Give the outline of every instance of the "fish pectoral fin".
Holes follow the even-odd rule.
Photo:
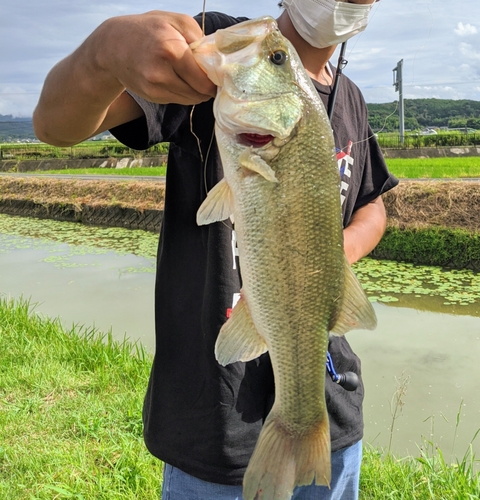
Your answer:
[[[345,260],[345,288],[342,306],[340,314],[330,332],[337,335],[342,335],[353,329],[367,329],[372,330],[376,327],[377,323],[375,312],[362,287],[346,259]]]
[[[253,172],[257,173],[263,177],[268,181],[273,182],[278,182],[275,173],[268,163],[259,156],[259,155],[252,152],[252,148],[243,151],[239,156],[239,162],[242,167]]]
[[[221,179],[208,193],[206,198],[201,205],[197,213],[197,225],[206,225],[215,222],[226,220],[233,214],[233,200],[230,187],[225,179]]]
[[[264,340],[259,334],[253,322],[245,300],[242,296],[234,308],[230,317],[221,329],[215,345],[215,353],[217,361],[224,366],[237,361],[249,361],[256,358],[267,351],[267,347]]]

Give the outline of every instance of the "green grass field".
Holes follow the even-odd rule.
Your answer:
[[[480,157],[460,157],[448,158],[436,158],[394,159],[386,159],[387,166],[394,175],[400,178],[471,178],[480,177]]]
[[[120,169],[108,168],[96,168],[74,169],[39,171],[34,173],[53,174],[94,175],[114,175],[137,176],[166,176],[166,166],[161,166],[159,167],[137,167]]]
[[[129,343],[119,344],[93,330],[77,328],[67,331],[55,320],[39,317],[23,300],[15,304],[0,299],[0,499],[30,500],[75,499],[79,500],[158,499],[161,475],[161,464],[148,453],[143,443],[141,409],[148,378],[150,359],[140,348],[136,349]]]
[[[473,178],[480,177],[480,157],[462,157],[448,158],[391,159],[386,159],[389,170],[396,176],[400,178]],[[155,176],[164,176],[166,172],[166,166],[161,167],[151,167],[116,169],[99,168],[79,169],[73,169],[53,171],[45,171],[37,173],[71,174],[86,175],[93,175],[97,174],[110,175]]]
[[[149,500],[159,499],[161,476],[161,463],[149,454],[143,442],[141,411],[151,360],[142,349],[127,342],[119,343],[92,329],[76,327],[66,331],[58,320],[40,317],[25,300],[12,301],[0,298],[0,498],[20,500],[74,499],[79,500]],[[480,499],[480,479],[475,458],[468,453],[453,465],[444,462],[441,452],[432,446],[421,452],[417,458],[409,457],[399,459],[389,454],[367,446],[362,467],[360,499],[364,500],[435,499]]]

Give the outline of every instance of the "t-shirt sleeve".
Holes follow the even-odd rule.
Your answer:
[[[342,207],[345,227],[349,224],[353,213],[398,184],[398,180],[389,172],[376,137],[368,123],[368,112],[366,103],[360,90],[348,77],[343,76],[339,87],[337,101],[333,115],[332,122],[337,148],[337,157],[342,178],[341,192],[344,197]]]
[[[149,102],[129,92],[131,96],[143,110],[144,116],[114,128],[110,129],[111,134],[124,144],[133,149],[142,150],[146,149],[158,143],[168,141],[164,137],[162,124],[166,109],[166,105],[160,105]]]
[[[240,23],[249,19],[245,17],[234,17],[218,12],[208,12],[205,14],[205,18],[204,31],[206,36],[220,29],[224,29],[228,27]],[[202,12],[193,17],[198,23],[202,28]]]
[[[366,150],[365,161],[362,180],[356,201],[354,207],[354,211],[372,201],[398,184],[398,180],[390,173],[384,159],[383,154],[374,133],[368,124],[367,131],[368,140]]]

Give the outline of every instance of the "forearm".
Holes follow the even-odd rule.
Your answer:
[[[191,16],[159,11],[153,11],[144,14],[114,17],[101,24],[76,51],[55,66],[48,75],[37,107],[34,113],[35,132],[40,140],[57,145],[69,145],[77,143],[99,132],[137,118],[141,113],[140,109],[124,90],[128,90],[151,102],[162,104],[175,103],[188,105],[203,102],[215,96],[216,88],[196,62],[189,45],[202,36],[201,28]]]
[[[58,63],[50,72],[47,77],[37,106],[33,116],[33,123],[36,135],[41,141],[60,146],[64,146],[78,143],[95,134],[104,120],[110,105],[117,99],[124,89],[117,79],[98,67],[91,45],[95,43],[95,38],[93,34],[73,53]]]
[[[359,260],[370,253],[374,249],[381,239],[386,229],[386,214],[384,205],[381,197],[378,198],[357,210],[353,215],[349,224],[344,230],[344,248],[347,259],[351,264]]]

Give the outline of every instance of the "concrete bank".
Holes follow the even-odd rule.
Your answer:
[[[394,149],[383,149],[383,151],[385,158],[407,158],[405,159],[414,158],[427,158],[458,157],[473,157],[480,156],[480,147],[475,147],[453,147],[431,148]]]
[[[136,167],[141,167],[160,166],[167,163],[167,155],[159,155],[159,156],[136,158],[131,157],[117,158],[66,159],[12,160],[0,160],[0,172],[27,172],[51,170],[76,169],[80,169],[96,167],[101,168],[115,168],[120,169]],[[418,148],[406,149],[382,149],[386,158],[426,158],[457,157],[480,156],[480,147],[473,147],[466,147]]]
[[[144,167],[161,166],[167,162],[167,155],[161,155],[152,157],[136,158],[129,157],[119,158],[103,158],[81,159],[54,159],[24,160],[0,160],[0,172],[27,172],[53,170],[96,168],[111,168],[120,169],[136,167]]]

